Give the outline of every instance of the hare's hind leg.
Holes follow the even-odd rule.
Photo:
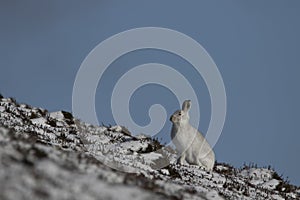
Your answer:
[[[207,160],[202,160],[203,165],[202,163],[203,166],[206,170],[207,171],[211,172],[213,170],[213,166],[214,164],[210,161],[212,160],[209,160],[205,159]]]
[[[197,159],[196,162],[197,166],[201,167],[200,168],[205,170],[208,171],[208,170],[207,166],[203,164],[200,160],[201,159]]]
[[[183,165],[185,161],[186,156],[185,152],[180,155],[180,156],[177,160],[177,164]]]

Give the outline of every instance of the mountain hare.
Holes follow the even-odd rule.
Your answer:
[[[208,171],[212,171],[215,161],[215,156],[213,151],[211,147],[206,140],[202,134],[189,124],[189,110],[191,106],[191,100],[185,100],[182,106],[182,110],[177,110],[170,118],[173,124],[171,134],[172,139],[175,146],[180,156],[177,162],[183,165],[185,160],[189,164],[198,165],[204,167],[204,169]]]

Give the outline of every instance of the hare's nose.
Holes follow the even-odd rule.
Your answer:
[[[170,118],[170,121],[172,121],[172,115]]]

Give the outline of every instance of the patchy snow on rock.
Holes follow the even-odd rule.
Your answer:
[[[53,112],[49,113],[49,117],[53,119],[62,120],[65,118],[63,112],[61,111],[56,111],[58,112]]]
[[[217,191],[213,190],[208,192],[207,191],[206,198],[207,199],[222,200],[224,200],[224,198],[219,195]]]
[[[280,181],[276,179],[272,179],[268,181],[267,181],[263,183],[262,183],[261,187],[264,188],[271,190],[277,189],[275,188],[279,185]]]
[[[32,124],[37,125],[42,125],[46,124],[47,121],[48,120],[43,117],[39,117],[39,118],[30,119],[30,122],[31,120]]]
[[[155,163],[155,161],[156,161],[161,158],[162,158],[162,155],[158,153],[152,152],[148,153],[146,153],[140,154],[140,155],[144,161],[144,164],[151,165]]]
[[[7,200],[32,199],[43,199],[47,200],[66,199],[80,200],[87,199],[187,199],[300,199],[300,188],[292,185],[283,179],[273,170],[269,169],[246,166],[241,169],[236,169],[227,164],[217,163],[212,173],[205,171],[200,167],[192,165],[176,165],[176,152],[169,146],[165,146],[147,136],[132,136],[125,127],[116,125],[111,127],[99,126],[94,126],[73,118],[71,113],[61,111],[49,113],[43,109],[21,104],[10,98],[0,98],[0,199]]]

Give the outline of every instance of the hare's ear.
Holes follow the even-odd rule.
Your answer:
[[[185,112],[189,111],[189,110],[191,106],[191,100],[185,100],[182,105],[182,110]]]

